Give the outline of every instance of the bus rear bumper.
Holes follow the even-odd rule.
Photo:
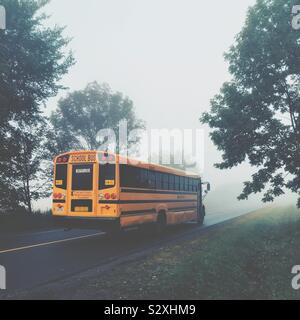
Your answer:
[[[76,229],[99,229],[104,231],[108,231],[120,227],[120,219],[118,218],[86,217],[70,217],[62,216],[64,217],[57,216],[53,216],[53,222],[55,226],[59,228]]]

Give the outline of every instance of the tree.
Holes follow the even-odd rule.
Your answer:
[[[38,12],[50,1],[46,0],[0,0],[0,5],[4,6],[6,10],[7,30],[0,30],[0,137],[1,141],[0,152],[0,207],[5,208],[14,208],[26,203],[20,197],[19,186],[23,180],[15,169],[10,168],[12,161],[23,157],[24,151],[24,141],[28,142],[31,137],[30,131],[34,132],[42,122],[41,107],[48,97],[55,96],[62,87],[57,83],[74,62],[72,54],[64,51],[70,40],[62,36],[63,28],[57,27],[53,28],[43,27],[42,23],[48,18]],[[22,135],[20,130],[24,128],[26,123],[32,127],[26,129]],[[37,147],[31,147],[32,151],[37,151]],[[31,163],[33,169],[38,167]],[[19,137],[23,141],[20,145]],[[28,159],[35,159],[35,157],[28,157]],[[30,176],[35,176],[32,171]]]
[[[100,85],[96,82],[88,84],[85,89],[70,93],[64,98],[59,101],[58,110],[53,113],[51,117],[51,122],[54,128],[56,145],[57,152],[64,152],[72,149],[76,150],[83,149],[98,150],[106,141],[105,137],[99,137],[98,132],[103,129],[113,129],[118,143],[118,131],[121,120],[126,120],[128,131],[135,130],[140,130],[144,129],[144,124],[142,120],[137,119],[134,112],[133,103],[129,98],[125,97],[119,92],[112,92],[109,86],[105,84]],[[139,136],[129,142],[129,147],[139,142]]]
[[[249,9],[245,25],[237,37],[236,42],[225,56],[229,64],[229,70],[232,76],[232,80],[224,84],[219,94],[212,99],[210,112],[202,114],[201,121],[209,125],[212,129],[211,138],[223,155],[223,161],[215,166],[221,169],[227,169],[238,165],[245,161],[249,161],[251,165],[257,168],[257,172],[253,175],[251,181],[245,182],[244,189],[238,199],[247,199],[250,194],[264,191],[263,201],[267,202],[284,193],[286,187],[299,195],[300,183],[300,49],[300,32],[292,29],[292,8],[299,1],[289,0],[258,0],[256,4]],[[300,207],[300,198],[297,205]]]
[[[24,206],[31,215],[33,212],[32,205],[32,201],[48,196],[49,194],[50,187],[45,170],[46,169],[47,149],[44,148],[47,142],[47,137],[45,127],[47,125],[46,120],[42,118],[37,123],[33,123],[29,118],[27,121],[20,121],[12,133],[12,138],[18,150],[18,153],[10,159],[10,163],[8,165],[10,172],[9,177],[18,177],[14,181],[14,189],[17,190],[18,196],[18,205]]]

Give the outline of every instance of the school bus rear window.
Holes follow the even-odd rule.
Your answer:
[[[85,191],[94,189],[93,188],[93,165],[91,164],[83,165],[85,164],[79,164],[77,165],[73,165],[72,172],[72,190]]]
[[[55,173],[56,171],[55,178],[55,186],[58,188],[65,189],[66,191],[67,187],[67,164],[58,164],[57,163]]]
[[[99,167],[99,190],[101,190],[111,188],[115,186],[115,178],[116,180],[115,174],[116,166],[115,164],[107,163],[105,164],[100,164]]]

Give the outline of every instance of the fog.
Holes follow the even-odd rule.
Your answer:
[[[216,194],[222,194],[226,199],[227,208],[237,208],[236,196],[242,188],[242,182],[248,179],[253,170],[246,164],[233,170],[223,171],[214,168],[213,164],[221,160],[221,156],[208,137],[209,129],[200,125],[199,118],[204,111],[208,110],[210,100],[219,90],[223,83],[230,78],[223,55],[234,42],[235,36],[241,29],[245,20],[247,8],[256,2],[252,0],[203,1],[197,0],[91,0],[87,1],[53,0],[46,7],[46,13],[51,15],[49,25],[66,25],[64,34],[72,38],[69,48],[73,50],[77,62],[61,83],[72,91],[84,88],[89,81],[107,82],[113,90],[122,92],[133,100],[138,117],[146,121],[148,129],[156,128],[205,129],[204,179],[211,182],[213,191],[209,197],[211,204]],[[249,202],[239,202],[238,208],[248,210],[262,206],[257,197],[252,197]],[[58,96],[48,101],[46,112],[48,114],[55,109],[59,98],[65,95],[67,91],[61,91]],[[41,202],[42,207],[50,204],[48,200]]]

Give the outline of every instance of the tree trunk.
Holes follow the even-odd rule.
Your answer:
[[[32,208],[30,192],[30,188],[29,181],[28,177],[25,177],[26,181],[23,181],[23,188],[24,192],[25,204],[27,208],[29,214],[32,214]]]
[[[32,209],[31,198],[30,191],[29,180],[27,177],[26,182],[26,192],[27,196],[26,197],[27,201],[27,205],[29,213],[30,214],[32,214]]]

